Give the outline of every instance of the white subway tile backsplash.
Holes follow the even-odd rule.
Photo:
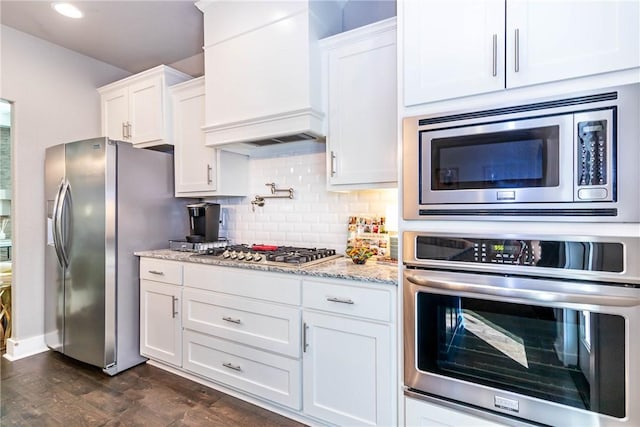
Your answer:
[[[249,169],[249,197],[212,200],[228,210],[228,218],[221,230],[221,235],[228,237],[233,243],[264,243],[282,245],[313,246],[324,246],[343,252],[346,246],[348,217],[355,215],[384,216],[388,205],[397,205],[397,190],[387,190],[351,192],[327,192],[326,187],[326,177],[325,172],[326,160],[324,152],[303,153],[291,156],[256,158],[251,157]],[[266,199],[264,207],[256,207],[255,212],[251,210],[251,202],[255,195],[270,195],[270,187],[264,184],[274,182],[278,189],[294,188],[294,199]]]

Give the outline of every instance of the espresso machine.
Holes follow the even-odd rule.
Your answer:
[[[189,234],[186,238],[187,242],[192,243],[214,242],[218,241],[219,236],[220,214],[220,205],[212,203],[202,202],[187,205],[189,220]]]

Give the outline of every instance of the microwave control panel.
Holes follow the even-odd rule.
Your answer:
[[[578,182],[580,186],[601,186],[607,184],[607,124],[607,120],[600,120],[596,121],[578,122]]]

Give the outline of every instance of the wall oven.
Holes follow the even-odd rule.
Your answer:
[[[517,235],[495,236],[405,232],[403,268],[405,393],[456,402],[474,409],[481,408],[488,414],[499,414],[547,425],[614,426],[640,426],[640,265],[636,262],[640,247],[640,237],[533,236]]]
[[[484,110],[461,111],[453,113],[407,118],[403,121],[404,219],[482,216],[498,220],[522,220],[526,217],[559,221],[575,221],[640,222],[640,205],[637,201],[637,186],[640,179],[638,164],[640,160],[639,126],[640,106],[640,83],[530,102],[525,104],[500,106]]]

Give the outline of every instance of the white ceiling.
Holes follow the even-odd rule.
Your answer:
[[[193,76],[204,75],[202,50],[203,42],[203,31],[202,14],[195,6],[193,0],[145,0],[139,1],[117,0],[108,1],[90,0],[69,0],[84,12],[84,19],[72,19],[60,15],[52,9],[50,1],[0,0],[0,16],[2,24],[134,73],[162,64],[170,65]]]

